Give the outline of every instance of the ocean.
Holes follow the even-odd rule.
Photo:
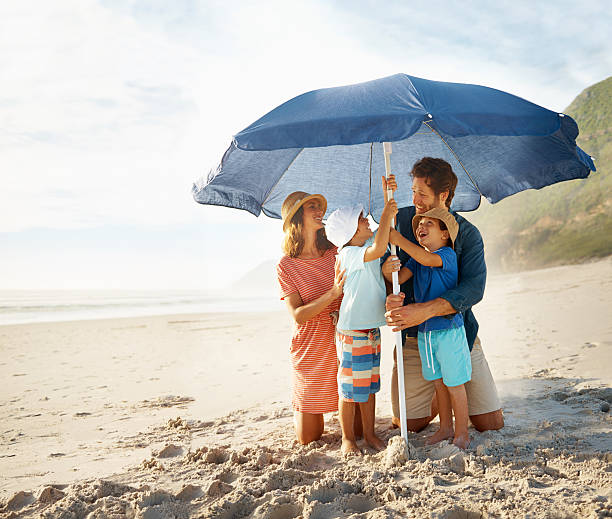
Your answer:
[[[285,304],[272,294],[258,296],[230,297],[220,294],[202,291],[176,290],[0,290],[0,325],[40,322],[81,320],[170,314],[216,312],[270,311],[283,309]]]

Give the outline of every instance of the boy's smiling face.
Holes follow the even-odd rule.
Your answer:
[[[360,246],[364,245],[367,240],[373,236],[373,232],[370,228],[369,220],[363,216],[363,211],[359,217],[357,229],[351,240],[348,244],[355,246]]]
[[[420,219],[416,232],[416,237],[420,245],[430,251],[435,251],[442,247],[450,244],[450,236],[448,230],[442,230],[440,226],[440,221],[436,218],[424,217]]]

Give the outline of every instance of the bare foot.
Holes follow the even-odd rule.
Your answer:
[[[468,433],[463,433],[454,436],[453,444],[463,450],[467,449],[470,443],[470,439]]]
[[[381,451],[385,449],[386,447],[385,443],[379,438],[374,434],[371,436],[366,436],[365,439],[366,443],[375,450],[377,451]]]
[[[341,452],[343,456],[356,455],[361,455],[361,451],[354,440],[342,439]]]
[[[454,430],[451,428],[443,428],[445,429],[440,428],[437,432],[427,438],[425,442],[426,445],[432,445],[441,442],[441,441],[453,438],[454,434]]]

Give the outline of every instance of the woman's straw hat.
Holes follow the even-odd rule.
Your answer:
[[[300,208],[304,204],[310,200],[317,199],[321,204],[323,213],[325,213],[327,206],[327,201],[323,195],[319,194],[311,194],[300,191],[296,191],[287,196],[287,197],[283,203],[281,210],[281,214],[283,222],[283,231],[286,231],[290,221],[295,214]]]

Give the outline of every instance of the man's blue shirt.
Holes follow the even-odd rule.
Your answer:
[[[478,331],[478,323],[471,309],[476,304],[483,298],[486,281],[486,266],[484,256],[484,246],[480,233],[477,228],[459,214],[450,211],[455,217],[459,226],[459,232],[453,248],[457,256],[459,275],[458,283],[456,287],[445,292],[440,297],[448,301],[463,317],[467,340],[471,350]],[[406,238],[414,243],[418,244],[413,232],[412,219],[416,212],[414,206],[399,209],[396,219],[396,229]],[[401,290],[406,296],[403,304],[414,303],[413,282],[412,278],[405,283],[401,285]],[[401,331],[404,342],[406,336],[417,337],[418,327],[412,327]],[[410,256],[398,247],[398,256],[402,264],[406,263]],[[453,314],[446,316],[452,320]]]

